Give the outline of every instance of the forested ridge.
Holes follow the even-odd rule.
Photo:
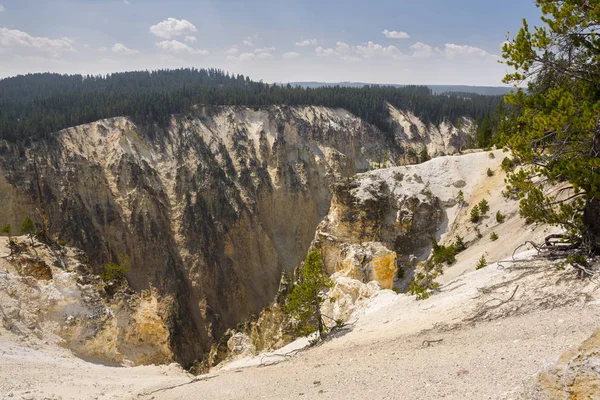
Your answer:
[[[0,139],[22,144],[65,128],[117,116],[128,116],[140,123],[166,125],[170,115],[191,111],[194,105],[242,105],[254,107],[273,105],[315,105],[346,109],[361,118],[385,131],[390,131],[389,118],[386,101],[401,109],[410,110],[426,122],[438,123],[446,119],[454,122],[464,115],[482,123],[496,113],[502,100],[502,96],[485,96],[473,94],[435,94],[425,86],[394,87],[390,86],[365,86],[360,88],[336,86],[309,88],[287,85],[274,85],[254,81],[242,75],[232,75],[216,69],[192,69],[146,71],[115,73],[104,76],[63,75],[49,73],[24,75],[0,80]]]

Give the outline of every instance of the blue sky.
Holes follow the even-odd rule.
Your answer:
[[[507,67],[498,63],[502,44],[508,31],[517,32],[523,17],[537,25],[540,13],[532,0],[505,0],[501,2],[489,0],[344,0],[168,0],[0,0],[0,77],[30,72],[93,73],[190,66],[219,68],[269,82],[306,81],[356,81],[378,83],[499,85]]]

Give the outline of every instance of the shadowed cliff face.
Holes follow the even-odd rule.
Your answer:
[[[38,216],[38,196],[33,165],[35,156],[41,176],[41,202],[49,217],[49,232],[84,250],[99,273],[104,264],[125,253],[132,264],[127,277],[134,290],[152,289],[159,299],[158,311],[169,330],[170,346],[177,361],[188,367],[207,352],[211,342],[267,305],[276,294],[283,270],[291,270],[304,258],[319,223],[328,212],[331,198],[329,185],[369,168],[386,154],[389,166],[402,160],[401,143],[343,110],[335,110],[318,107],[272,107],[256,110],[240,107],[210,107],[197,109],[195,114],[173,117],[167,129],[140,127],[125,117],[105,120],[61,131],[45,142],[35,143],[22,154],[9,145],[0,144],[0,222],[16,225],[25,215]]]

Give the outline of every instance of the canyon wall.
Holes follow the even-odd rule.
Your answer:
[[[95,272],[100,273],[104,264],[116,260],[121,253],[129,256],[132,270],[126,275],[130,285],[136,292],[149,291],[157,301],[155,309],[168,331],[168,344],[175,360],[188,367],[205,356],[213,342],[227,330],[245,321],[270,303],[277,292],[283,271],[292,271],[304,257],[314,237],[316,228],[329,211],[331,198],[330,185],[352,181],[353,174],[384,165],[391,166],[404,163],[407,146],[417,150],[426,142],[431,155],[455,149],[425,137],[443,132],[459,137],[469,134],[468,123],[457,129],[448,124],[438,127],[417,124],[420,140],[408,140],[406,135],[414,129],[402,122],[409,113],[391,114],[397,126],[394,133],[384,133],[346,111],[317,107],[274,106],[258,108],[224,106],[220,107],[199,107],[192,114],[173,116],[168,127],[142,127],[125,117],[104,120],[64,130],[20,150],[10,143],[0,143],[0,222],[16,225],[28,214],[39,223],[42,209],[47,215],[49,234],[82,249],[87,255]],[[40,188],[37,187],[34,160],[40,175]]]

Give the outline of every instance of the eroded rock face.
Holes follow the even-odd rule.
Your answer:
[[[571,349],[564,353],[555,364],[548,368],[539,375],[537,382],[535,393],[531,393],[531,398],[538,399],[595,399],[600,398],[600,331],[598,331],[587,340],[578,348]]]
[[[403,110],[399,110],[388,104],[392,124],[397,138],[407,150],[411,148],[416,151],[407,151],[405,157],[409,163],[413,163],[418,152],[425,148],[430,157],[455,154],[473,145],[473,133],[476,127],[473,121],[467,118],[462,118],[456,126],[447,121],[442,122],[439,126],[424,123],[410,111]]]
[[[337,184],[333,190],[332,206],[328,215],[319,226],[313,245],[321,251],[327,273],[341,273],[345,276],[367,283],[373,280],[377,281],[382,288],[389,289],[393,287],[398,268],[409,270],[414,266],[416,257],[421,256],[429,247],[444,218],[444,211],[440,200],[432,194],[427,185],[418,175],[407,175],[412,169],[398,169],[397,171],[383,170],[366,173],[351,182]]]
[[[58,337],[62,346],[69,348],[77,355],[88,360],[101,363],[134,365],[171,363],[173,359],[169,338],[170,334],[165,322],[160,315],[160,307],[155,291],[145,291],[135,294],[123,283],[114,295],[108,295],[105,283],[97,276],[89,274],[89,268],[81,254],[74,248],[57,246],[51,247],[37,242],[35,248],[29,246],[17,254],[0,259],[0,268],[2,276],[0,280],[0,301],[3,311],[3,328],[21,340],[37,339],[52,340]],[[6,238],[0,238],[0,255],[8,247]],[[32,265],[44,273],[32,273]]]
[[[377,281],[384,288],[391,289],[393,286],[393,281],[397,270],[396,263],[396,253],[388,249],[382,244],[378,242],[366,242],[358,244],[351,244],[343,243],[340,247],[339,260],[335,268],[335,272],[362,282],[366,282]],[[326,264],[331,268],[331,263]]]
[[[385,134],[346,111],[317,107],[272,107],[256,109],[241,107],[200,107],[192,114],[173,117],[168,128],[140,127],[127,118],[114,118],[64,130],[23,150],[4,142],[0,166],[0,221],[18,226],[24,216],[37,217],[40,201],[49,217],[49,233],[84,250],[97,274],[105,263],[116,260],[120,254],[128,255],[132,266],[127,278],[134,291],[151,290],[156,301],[155,313],[166,325],[169,346],[175,360],[188,367],[204,357],[227,331],[257,314],[275,298],[283,271],[291,271],[304,259],[319,223],[328,212],[331,200],[330,186],[382,162],[388,166],[405,162],[403,135]],[[406,238],[420,230],[415,213],[436,216],[436,206],[419,198],[419,203],[391,204],[385,194],[387,182],[372,182],[377,196],[361,204],[367,216],[353,215],[344,198],[352,199],[351,187],[337,186],[335,207],[344,215],[340,227],[354,232],[354,222],[362,226],[360,236],[351,233],[337,236],[353,238],[349,243],[380,242],[393,251],[399,223]],[[330,257],[342,259],[352,253],[369,253],[367,264],[353,269],[389,287],[393,256],[375,244],[367,248],[348,250],[345,256],[332,252]],[[41,177],[41,199],[37,191],[33,163],[36,159]]]
[[[374,280],[364,283],[356,279],[350,278],[338,272],[331,276],[333,286],[328,293],[328,299],[333,299],[333,301],[325,301],[321,308],[322,314],[328,317],[325,322],[330,326],[335,325],[336,320],[349,321],[352,315],[364,304],[368,304],[368,300],[378,293],[382,290],[381,286]]]
[[[194,115],[174,117],[168,129],[142,128],[125,118],[110,119],[61,131],[44,142],[36,143],[22,154],[10,146],[1,159],[0,182],[1,220],[16,226],[25,215],[35,216],[38,200],[33,163],[35,156],[42,178],[42,200],[49,218],[49,232],[83,249],[99,273],[102,265],[124,254],[129,256],[132,267],[126,278],[136,291],[154,289],[159,300],[158,312],[168,325],[170,345],[177,360],[187,367],[209,351],[211,342],[270,303],[278,289],[282,271],[292,269],[304,258],[318,224],[328,211],[330,200],[329,185],[339,179],[367,169],[386,152],[391,160],[399,160],[401,150],[394,140],[345,111],[313,107],[271,107],[259,110],[237,107],[199,108]]]

